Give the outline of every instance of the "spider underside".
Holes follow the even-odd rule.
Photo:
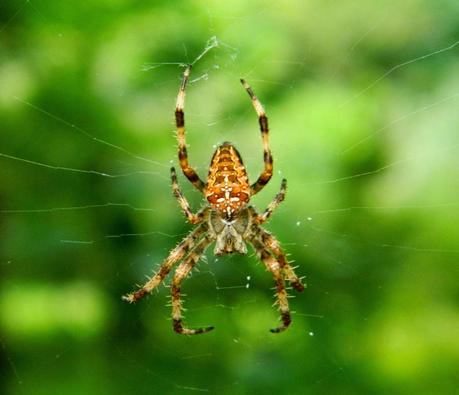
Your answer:
[[[171,176],[173,193],[188,220],[192,224],[197,225],[195,229],[172,250],[157,272],[139,290],[122,297],[129,302],[135,302],[148,294],[163,281],[176,263],[182,261],[176,270],[171,285],[173,329],[178,333],[191,335],[209,332],[213,327],[194,329],[186,328],[183,324],[181,293],[181,283],[197,263],[209,245],[215,241],[214,254],[219,255],[231,253],[247,254],[246,243],[250,243],[261,260],[274,277],[276,293],[276,301],[281,315],[281,325],[270,331],[274,333],[282,332],[290,325],[291,319],[285,285],[285,279],[298,291],[304,291],[304,286],[288,262],[285,254],[276,238],[260,226],[268,220],[274,210],[285,199],[286,179],[282,180],[280,191],[262,214],[257,213],[254,207],[248,205],[251,196],[257,193],[268,183],[272,176],[273,162],[268,139],[268,121],[263,107],[248,84],[241,78],[241,83],[248,93],[258,115],[264,150],[264,170],[254,184],[249,184],[247,173],[239,153],[231,143],[225,142],[217,148],[212,158],[207,179],[205,184],[189,164],[185,138],[184,111],[185,90],[192,66],[188,66],[185,71],[177,98],[175,114],[179,149],[178,153],[180,165],[185,176],[206,198],[208,204],[197,213],[192,213],[188,202],[179,188],[175,169],[171,167]]]

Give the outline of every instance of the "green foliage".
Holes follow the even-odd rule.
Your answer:
[[[224,394],[451,394],[459,388],[458,230],[459,64],[459,8],[456,0],[358,1],[221,2],[39,1],[3,1],[0,7],[0,357],[1,394],[181,394],[201,392]],[[194,66],[185,106],[190,159],[203,178],[215,145],[228,140],[238,146],[253,181],[262,168],[262,149],[256,116],[238,78],[245,77],[268,110],[276,176],[253,202],[261,211],[277,193],[282,176],[288,179],[287,197],[268,225],[306,277],[308,288],[291,300],[294,322],[288,331],[277,336],[268,332],[278,318],[272,303],[272,279],[254,255],[214,258],[211,247],[195,273],[184,284],[188,326],[215,325],[215,331],[203,336],[181,337],[172,332],[168,301],[169,289],[164,286],[136,305],[123,304],[121,296],[145,280],[190,229],[170,192],[169,168],[172,161],[177,166],[173,113],[183,65],[201,56]],[[179,181],[195,210],[202,204],[202,197],[181,177]]]

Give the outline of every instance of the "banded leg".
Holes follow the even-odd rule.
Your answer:
[[[244,79],[241,79],[241,83],[248,93],[251,99],[259,120],[260,129],[262,136],[264,155],[264,170],[259,177],[255,183],[251,185],[251,194],[253,195],[257,193],[268,183],[272,176],[273,168],[273,158],[269,146],[269,135],[268,120],[263,107],[259,100],[255,95],[251,87],[247,83]]]
[[[282,324],[276,328],[270,329],[271,333],[280,333],[287,329],[291,322],[291,317],[288,303],[287,294],[282,273],[282,269],[280,264],[268,251],[258,239],[253,239],[252,243],[259,257],[265,265],[267,269],[271,272],[274,278],[276,289],[276,296],[277,300],[276,303],[278,306],[280,313]]]
[[[297,291],[300,292],[304,291],[305,287],[300,278],[295,274],[294,269],[288,262],[285,253],[282,249],[279,242],[273,235],[261,228],[258,228],[260,235],[261,243],[271,250],[273,254],[276,258],[279,263],[284,274],[286,278]]]
[[[178,154],[180,165],[184,174],[189,180],[199,191],[203,191],[205,184],[199,177],[193,168],[189,165],[186,145],[185,134],[184,109],[185,90],[189,77],[191,69],[191,64],[185,70],[178,95],[177,97],[175,114],[177,133],[178,144],[179,146]]]
[[[162,264],[158,272],[151,277],[143,286],[136,291],[123,296],[122,299],[128,302],[132,303],[136,302],[148,294],[161,283],[170,271],[173,265],[182,259],[191,248],[195,242],[207,229],[207,225],[203,224],[199,226],[171,251],[169,255]]]
[[[205,210],[202,210],[196,214],[192,213],[189,204],[187,200],[183,194],[178,184],[176,172],[174,166],[171,169],[171,175],[172,187],[173,193],[178,202],[182,209],[182,210],[190,223],[195,224],[201,223],[204,217]]]
[[[176,270],[173,279],[171,287],[172,309],[173,328],[176,333],[190,335],[205,333],[215,328],[213,327],[208,327],[196,329],[189,329],[183,326],[183,322],[182,309],[183,311],[182,302],[180,297],[181,291],[181,284],[197,263],[207,247],[213,240],[210,236],[207,236],[201,240],[197,246],[192,250],[188,256],[179,266]]]
[[[287,183],[286,179],[283,179],[281,183],[281,188],[279,192],[271,202],[266,209],[263,214],[259,215],[257,215],[256,220],[257,224],[262,224],[267,221],[273,212],[285,198],[286,189]]]

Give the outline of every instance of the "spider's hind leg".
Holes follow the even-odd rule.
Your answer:
[[[281,265],[264,246],[262,242],[255,238],[252,243],[259,257],[265,265],[267,269],[271,272],[274,278],[276,293],[277,303],[280,313],[282,324],[275,328],[269,330],[273,333],[279,333],[285,331],[291,323],[291,316],[289,308],[287,292],[285,286]]]
[[[190,329],[183,326],[183,321],[182,310],[183,310],[181,298],[181,284],[199,260],[206,248],[213,240],[210,236],[205,236],[184,261],[178,267],[174,275],[171,287],[172,311],[173,327],[174,331],[180,334],[191,335],[205,333],[211,331],[215,327],[208,327],[196,329]]]
[[[261,241],[273,254],[279,263],[282,271],[286,278],[290,283],[294,289],[300,292],[304,291],[305,287],[300,278],[296,274],[293,267],[288,263],[285,253],[280,246],[280,244],[276,238],[272,234],[261,228],[259,228],[260,238],[261,236]]]
[[[158,272],[151,277],[142,287],[135,291],[122,297],[123,300],[132,303],[136,302],[148,294],[161,283],[170,271],[175,263],[181,260],[193,246],[196,241],[207,230],[207,226],[205,224],[201,224],[171,251],[169,255],[162,264]]]

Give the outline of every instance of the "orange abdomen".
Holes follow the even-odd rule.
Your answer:
[[[208,201],[213,208],[224,213],[228,219],[231,215],[247,204],[250,199],[250,188],[246,170],[238,151],[229,143],[225,143],[219,146],[213,156],[210,166],[205,193]]]

